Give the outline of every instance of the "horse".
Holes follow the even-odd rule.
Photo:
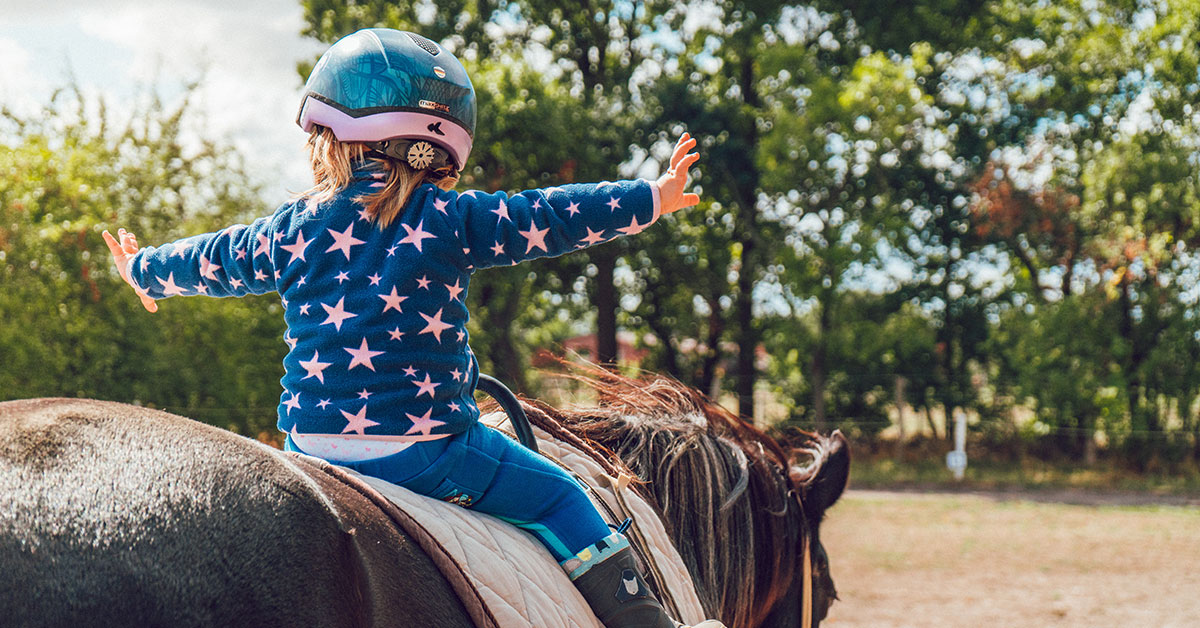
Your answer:
[[[464,628],[475,625],[458,591],[415,540],[397,528],[375,503],[342,484],[300,471],[296,458],[256,441],[170,413],[113,402],[82,399],[36,399],[0,403],[0,617],[12,626],[113,625],[178,626],[418,626]],[[588,379],[600,396],[597,406],[559,409],[535,400],[522,400],[531,423],[590,452],[614,474],[627,470],[637,475],[636,489],[658,506],[708,612],[733,628],[802,628],[806,597],[812,608],[810,627],[818,626],[836,595],[818,530],[823,513],[840,497],[848,478],[849,449],[843,436],[805,434],[802,447],[789,454],[780,444],[685,386],[661,377],[639,382],[611,374]]]

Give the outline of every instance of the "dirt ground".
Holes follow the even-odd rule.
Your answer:
[[[821,626],[835,628],[961,627],[976,628],[1113,627],[1200,628],[1200,507],[1193,505],[1128,504],[1128,500],[1093,500],[1092,505],[1053,503],[1041,496],[1037,502],[1012,495],[918,494],[850,490],[830,512],[821,530],[840,597]]]

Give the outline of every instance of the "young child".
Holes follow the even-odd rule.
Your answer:
[[[504,519],[534,534],[562,565],[606,626],[676,626],[649,592],[624,537],[608,528],[580,486],[557,466],[481,423],[473,395],[480,370],[468,344],[466,295],[473,270],[563,253],[642,231],[663,215],[698,203],[697,194],[684,194],[688,168],[699,160],[687,133],[675,145],[668,171],[656,181],[622,181],[546,188],[513,195],[452,191],[471,150],[476,114],[474,90],[464,69],[451,53],[419,35],[387,29],[366,29],[343,38],[321,56],[307,83],[297,123],[308,133],[315,186],[268,217],[157,247],[140,248],[132,232],[103,233],[122,276],[137,292],[148,311],[157,311],[155,300],[177,295],[240,296],[278,291],[285,307],[287,354],[278,416],[288,449],[314,455],[425,494]]]

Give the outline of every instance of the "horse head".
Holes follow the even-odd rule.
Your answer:
[[[820,539],[819,530],[826,511],[840,498],[848,483],[850,458],[848,442],[839,430],[827,437],[808,433],[806,443],[794,452],[789,461],[788,476],[804,519],[807,536],[807,551],[802,550],[796,558],[802,575],[800,597],[782,604],[776,616],[767,625],[790,626],[817,626],[826,616],[837,594],[831,574],[828,556]],[[810,607],[805,609],[806,600]]]
[[[709,400],[699,392],[665,376],[636,380],[599,369],[576,368],[573,377],[596,391],[599,402],[594,406],[559,409],[537,402],[528,402],[530,421],[560,437],[574,437],[596,446],[595,457],[603,463],[605,449],[642,481],[635,488],[662,509],[665,525],[690,572],[708,616],[720,617],[730,628],[810,628],[819,625],[836,595],[828,558],[817,531],[826,510],[838,500],[847,484],[850,447],[838,431],[829,436],[810,434],[791,457],[775,439]]]

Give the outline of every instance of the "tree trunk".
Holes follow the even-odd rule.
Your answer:
[[[602,246],[595,250],[593,261],[597,267],[595,298],[595,304],[597,315],[597,352],[594,359],[597,364],[606,365],[616,365],[618,356],[617,325],[616,321],[617,307],[617,293],[614,283],[614,273],[617,256],[614,246]]]
[[[810,377],[812,385],[812,395],[815,429],[819,432],[827,431],[827,412],[826,393],[828,368],[827,359],[827,340],[830,326],[829,307],[830,291],[825,291],[818,318],[817,340],[813,350],[811,361]]]

